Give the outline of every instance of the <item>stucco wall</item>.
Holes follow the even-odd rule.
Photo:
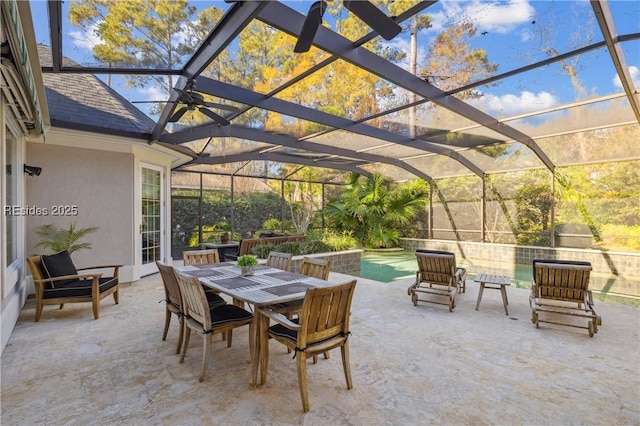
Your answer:
[[[48,210],[46,214],[29,214],[26,223],[26,255],[42,254],[44,249],[35,247],[39,240],[33,229],[38,226],[51,223],[61,226],[68,226],[74,221],[78,227],[98,226],[99,230],[87,236],[86,241],[92,243],[92,249],[76,251],[72,257],[78,267],[100,264],[115,264],[134,265],[134,250],[132,234],[134,217],[133,194],[134,156],[130,153],[113,152],[54,145],[53,143],[31,144],[27,148],[28,163],[43,168],[39,177],[26,177],[27,206]],[[77,216],[54,215],[55,206],[77,206]]]

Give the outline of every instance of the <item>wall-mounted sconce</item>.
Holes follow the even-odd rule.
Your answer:
[[[40,167],[35,166],[31,166],[24,164],[24,173],[26,173],[30,176],[38,176],[41,174],[42,168]]]

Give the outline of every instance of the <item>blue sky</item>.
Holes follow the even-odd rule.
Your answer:
[[[550,49],[563,53],[574,48],[603,40],[588,1],[475,1],[442,1],[427,9],[433,26],[419,34],[419,58],[426,59],[429,42],[446,27],[463,22],[473,22],[478,30],[476,36],[471,39],[471,47],[486,49],[490,61],[499,63],[499,72],[508,71],[548,57]],[[545,109],[576,100],[579,96],[574,85],[560,65],[556,65],[508,79],[497,86],[484,89],[485,95],[477,107],[495,116],[500,116],[502,111],[508,111],[512,114],[535,109]],[[587,54],[568,62],[575,66],[578,77],[577,81],[584,91],[582,96],[595,97],[622,91],[607,50]],[[63,54],[83,64],[94,62],[89,48],[100,40],[69,24],[66,14],[70,2],[66,0],[63,9]],[[640,33],[640,0],[622,0],[609,2],[618,34]],[[47,8],[45,1],[30,1],[37,41],[49,45]],[[636,88],[640,87],[640,41],[624,43],[623,47]],[[129,100],[158,100],[163,98],[158,90],[152,88],[126,89],[120,80],[113,85]],[[408,38],[403,33],[388,43],[396,48],[408,51]],[[192,3],[201,10],[213,4],[221,8],[228,8],[229,4],[222,2],[197,1]],[[310,2],[285,2],[302,11],[306,11]],[[140,108],[147,112],[144,103]]]

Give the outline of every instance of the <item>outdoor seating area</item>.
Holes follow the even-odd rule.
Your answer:
[[[205,380],[201,384],[196,377],[202,362],[203,339],[193,339],[182,365],[175,350],[179,338],[178,321],[172,322],[166,341],[162,340],[166,309],[161,302],[165,297],[161,274],[155,274],[129,284],[120,283],[120,305],[105,304],[98,322],[86,313],[87,305],[73,304],[61,310],[49,306],[39,323],[34,323],[35,301],[29,299],[2,355],[2,425],[35,424],[304,424],[457,424],[637,424],[640,417],[640,367],[638,363],[638,327],[640,315],[639,308],[596,301],[599,314],[607,321],[596,337],[590,338],[584,331],[551,324],[532,325],[528,289],[509,288],[509,316],[498,299],[484,300],[481,310],[475,311],[476,291],[457,294],[455,315],[445,308],[407,303],[406,290],[414,278],[385,283],[358,278],[351,308],[349,346],[352,389],[347,390],[341,356],[306,363],[310,412],[302,412],[294,355],[286,352],[281,344],[271,339],[266,383],[251,390],[249,384],[251,378],[248,327],[235,328],[232,347],[220,339],[213,339]],[[330,281],[345,282],[354,277],[331,272]]]

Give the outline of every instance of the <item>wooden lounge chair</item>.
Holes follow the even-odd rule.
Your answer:
[[[456,275],[458,282],[458,293],[466,293],[466,284],[467,272],[466,268],[456,266]],[[445,254],[449,255],[454,253],[443,251],[439,251],[424,249],[417,249],[416,252],[417,253]],[[455,254],[454,257],[455,259]]]
[[[261,325],[260,334],[261,384],[266,383],[269,353],[268,339],[272,338],[283,344],[288,348],[296,351],[296,361],[300,392],[304,412],[308,412],[310,408],[308,394],[306,363],[307,359],[336,348],[341,348],[342,362],[348,390],[353,388],[350,369],[348,339],[350,332],[349,324],[351,303],[356,285],[356,280],[329,287],[308,289],[306,293],[299,318],[292,321],[282,315],[265,308],[258,309]],[[268,328],[269,320],[278,323]]]
[[[556,260],[533,260],[533,277],[530,301],[532,312],[532,321],[538,329],[540,323],[546,323],[587,329],[590,337],[597,333],[601,320],[594,310],[592,292],[588,289],[590,276],[592,268],[590,262],[584,262]],[[589,320],[586,326],[568,322],[560,322],[561,316],[568,316],[585,318]],[[542,313],[544,319],[539,318]]]
[[[454,253],[438,251],[421,250],[415,252],[419,270],[416,273],[416,281],[408,288],[408,292],[415,306],[421,301],[429,303],[448,305],[450,313],[456,307],[456,294],[460,292],[461,283],[466,275],[466,271],[464,273],[457,271],[455,257]],[[421,298],[420,294],[432,296],[429,298]]]
[[[81,268],[76,268],[73,263],[67,250],[52,255],[34,256],[28,258],[27,262],[31,271],[35,288],[36,300],[36,306],[35,323],[40,320],[43,310],[43,305],[49,304],[60,305],[61,310],[65,303],[74,303],[91,302],[95,319],[99,319],[100,305],[100,300],[112,294],[117,305],[119,301],[119,269],[123,265],[105,265]],[[102,269],[110,269],[114,271],[111,277],[104,277],[102,272],[83,272]]]

